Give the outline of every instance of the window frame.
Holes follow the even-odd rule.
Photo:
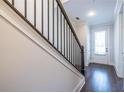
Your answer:
[[[107,33],[106,29],[101,29],[94,31],[94,54],[96,55],[105,56],[107,54],[106,49],[106,37]],[[95,41],[95,33],[100,32],[102,32],[105,31],[105,53],[104,54],[100,53],[102,54],[98,53],[96,53],[95,48],[96,47],[95,44],[96,46]]]

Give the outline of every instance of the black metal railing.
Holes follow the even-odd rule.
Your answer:
[[[83,54],[81,45],[77,37],[69,19],[66,13],[60,0],[2,0],[6,3],[21,17],[39,34],[42,37],[56,50],[68,61],[76,68],[80,71],[84,63],[82,56]]]

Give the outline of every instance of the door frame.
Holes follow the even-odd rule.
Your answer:
[[[109,46],[110,39],[110,35],[111,25],[107,24],[109,25],[105,24],[104,25],[94,26],[91,30],[91,63],[98,63],[100,64],[99,62],[96,62],[98,61],[94,59],[94,56],[97,56],[97,54],[94,53],[95,50],[94,49],[95,44],[94,40],[95,36],[94,38],[94,32],[99,31],[105,30],[106,32],[106,40],[107,38],[106,42],[107,40],[106,44],[107,42],[106,48],[108,48],[108,52],[104,55],[99,55],[100,56],[107,56],[107,60],[106,58],[107,62],[104,63],[100,63],[103,64],[110,65],[111,65],[110,62],[111,61],[110,54],[111,50],[110,52],[110,44]]]

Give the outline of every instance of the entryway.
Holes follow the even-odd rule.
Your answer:
[[[95,63],[104,64],[108,64],[109,66],[110,62],[110,46],[109,48],[110,44],[109,41],[112,36],[112,34],[110,37],[109,33],[111,32],[111,25],[105,25],[107,26],[101,25],[103,26],[99,25],[101,26],[93,27],[91,30],[91,36],[90,34],[91,38],[91,62]]]

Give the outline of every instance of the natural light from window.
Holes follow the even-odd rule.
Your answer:
[[[106,54],[106,41],[105,43],[106,39],[105,36],[106,38],[106,31],[98,31],[96,32],[95,33],[95,54],[104,55]]]

